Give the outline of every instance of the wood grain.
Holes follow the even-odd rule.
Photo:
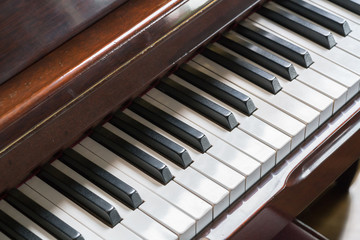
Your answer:
[[[128,0],[105,0],[101,1],[91,0],[79,0],[75,1],[69,0],[59,0],[55,1],[47,0],[40,1],[34,0],[19,0],[15,1],[9,0],[3,0],[0,4],[0,73],[0,84],[7,80],[39,59],[84,29]]]

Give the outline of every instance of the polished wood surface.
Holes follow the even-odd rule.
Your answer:
[[[79,0],[75,1],[69,0],[59,0],[55,1],[47,0],[40,1],[34,0],[3,0],[0,4],[0,73],[0,84],[7,80],[64,42],[89,26],[97,20],[104,16],[128,0],[104,0],[100,1],[92,0]]]
[[[360,140],[360,93],[354,98],[325,124],[292,152],[289,156],[242,197],[235,202],[228,210],[221,215],[200,234],[198,238],[205,237],[209,239],[271,239],[285,227],[315,199],[324,191],[347,169],[359,158],[360,154]]]
[[[167,73],[178,64],[190,57],[193,52],[217,33],[223,30],[236,19],[243,18],[263,1],[240,1],[210,0],[206,1],[156,0],[151,1],[131,0],[42,59],[0,87],[0,169],[7,169],[0,177],[0,192],[13,187],[40,164],[44,163],[60,150],[70,145],[86,131],[124,103],[148,88],[151,82]]]
[[[320,198],[315,201],[304,211],[297,217],[298,219],[306,224],[329,239],[346,240],[358,240],[360,233],[360,227],[359,223],[360,219],[360,163],[357,167],[357,172],[349,188],[344,189],[342,183],[337,182],[330,187]]]

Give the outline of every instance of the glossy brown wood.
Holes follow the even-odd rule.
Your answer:
[[[289,223],[280,233],[275,236],[273,240],[288,240],[291,235],[291,240],[327,240],[327,238],[326,238],[316,231],[303,223],[295,219],[295,220]]]
[[[58,151],[70,145],[88,129],[100,121],[108,114],[115,110],[125,102],[147,89],[152,81],[165,74],[177,64],[185,60],[193,52],[217,33],[223,30],[236,19],[242,18],[263,1],[236,1],[214,0],[205,1],[157,0],[150,1],[132,0],[104,18],[51,53],[0,87],[0,141],[1,147],[0,170],[6,169],[0,176],[0,192],[12,187],[20,181],[38,165],[47,161]]]
[[[352,101],[318,130],[296,149],[281,163],[241,198],[235,202],[232,206],[202,232],[197,238],[204,237],[210,239],[271,239],[285,227],[315,199],[348,168],[360,157],[360,108],[360,93]]]
[[[3,0],[0,4],[0,73],[0,84],[12,77],[25,68],[87,27],[120,5],[128,0],[104,0],[100,1],[92,0],[79,0],[75,1],[69,0],[59,0],[55,1],[47,0],[40,1],[34,0],[19,0],[15,1],[9,0]]]

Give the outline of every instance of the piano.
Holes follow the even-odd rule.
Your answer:
[[[2,34],[1,64],[0,107],[0,239],[268,239],[306,230],[294,219],[335,181],[341,181],[346,189],[360,154],[360,93],[360,3],[355,0],[297,0],[283,1],[245,0],[203,0],[103,1],[102,5],[96,1],[88,5],[73,6],[65,0],[61,4],[44,5],[47,15],[35,10],[34,33],[27,35],[20,26],[9,32],[8,39]],[[18,14],[11,18],[15,24],[25,19],[20,12],[38,8],[30,6],[9,6],[5,0],[0,12]],[[46,24],[49,16],[63,24],[74,23],[65,31],[56,31]],[[40,36],[47,40],[35,46],[27,45]],[[42,27],[50,31],[36,31]],[[15,35],[16,45],[11,41]]]

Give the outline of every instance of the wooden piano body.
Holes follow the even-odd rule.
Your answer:
[[[266,1],[260,0],[209,0],[205,1],[189,0],[156,0],[150,1],[130,0],[46,55],[23,70],[4,83],[0,87],[0,194],[18,185],[63,149],[72,145],[84,136],[94,126],[98,124],[118,108],[126,106],[134,98],[150,88],[156,80],[172,71],[181,63],[191,58],[202,46],[261,6]],[[269,174],[253,187],[199,235],[210,239],[237,238],[265,239],[273,237],[318,196],[348,168],[353,164],[360,155],[360,124],[359,117],[360,96],[358,93],[351,101],[293,152]]]

